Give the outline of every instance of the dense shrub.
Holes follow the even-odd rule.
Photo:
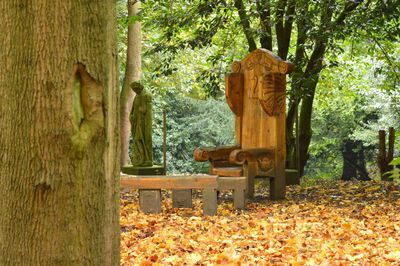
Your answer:
[[[163,120],[162,110],[166,110],[167,138],[167,173],[208,173],[208,163],[203,163],[195,162],[193,156],[193,152],[196,147],[203,146],[214,146],[234,144],[233,115],[226,102],[212,99],[204,100],[199,100],[175,95],[171,93],[167,93],[164,97],[155,95],[153,102],[153,150],[155,163],[162,165]]]

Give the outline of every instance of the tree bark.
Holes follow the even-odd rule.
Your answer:
[[[294,124],[297,120],[295,116],[298,116],[298,111],[302,93],[302,84],[304,80],[304,69],[306,64],[305,55],[306,55],[305,48],[305,44],[308,37],[307,33],[310,26],[306,19],[308,15],[309,2],[305,1],[299,4],[296,8],[303,15],[297,19],[297,32],[296,48],[294,62],[294,69],[292,75],[291,93],[289,94],[290,98],[288,111],[286,121],[287,158],[287,167],[293,169],[298,169],[298,153],[296,145],[296,137],[294,130]]]
[[[358,167],[358,173],[359,173],[358,178],[359,180],[368,181],[372,179],[369,176],[366,166],[365,153],[365,149],[362,142],[360,141],[357,142],[358,148],[358,159],[357,163]]]
[[[278,49],[278,56],[286,61],[288,54],[291,36],[295,10],[295,0],[280,0],[277,2],[276,13],[276,24],[275,26],[277,39]]]
[[[343,168],[342,173],[341,180],[348,181],[352,180],[357,178],[357,169],[354,164],[355,163],[357,162],[358,158],[357,154],[354,150],[356,147],[354,141],[350,140],[346,140],[344,143],[342,151],[343,161]]]
[[[119,163],[119,144],[118,95],[116,87],[115,2],[111,0],[100,1],[72,0],[40,0],[32,1],[8,0],[0,2],[0,16],[4,25],[0,36],[0,145],[0,265],[119,265]]]
[[[234,0],[234,4],[237,10],[243,30],[249,46],[248,49],[249,53],[250,52],[254,50],[258,48],[255,42],[252,30],[250,23],[250,19],[247,14],[242,0]]]
[[[268,0],[266,1],[256,0],[256,4],[258,15],[259,13],[260,21],[260,29],[261,27],[260,39],[261,47],[269,50],[272,51],[272,43],[271,12],[270,1]]]
[[[309,145],[311,141],[312,133],[311,124],[312,110],[314,97],[314,93],[303,96],[302,102],[300,110],[299,127],[299,154],[298,152],[299,158],[299,168],[300,166],[299,173],[300,177],[303,176],[305,166],[309,157],[308,150]],[[316,80],[314,85],[313,83],[312,86],[316,87],[317,83]]]
[[[140,22],[135,22],[128,26],[127,53],[125,73],[123,85],[121,93],[120,108],[121,142],[121,166],[129,164],[129,157],[128,153],[129,147],[129,139],[131,128],[129,117],[135,95],[129,85],[134,81],[139,81],[141,74],[141,27]],[[139,1],[130,0],[128,3],[128,13],[129,17],[137,15],[140,9],[141,2]]]
[[[362,142],[348,139],[344,141],[342,152],[343,160],[343,168],[341,180],[349,181],[353,179],[366,181],[371,180],[366,169],[366,165],[365,161],[364,150]]]
[[[393,170],[393,166],[389,164],[393,159],[394,153],[395,131],[393,127],[390,127],[389,130],[388,147],[388,151],[386,148],[386,134],[385,130],[379,130],[379,144],[378,165],[381,176],[381,180],[386,181],[391,181],[392,179],[386,173],[392,170]]]

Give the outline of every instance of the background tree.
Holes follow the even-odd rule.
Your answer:
[[[121,166],[129,163],[128,149],[129,145],[129,139],[131,127],[129,120],[129,116],[132,108],[132,104],[135,96],[129,85],[134,81],[139,81],[141,76],[141,25],[138,19],[138,14],[141,6],[141,2],[136,0],[128,0],[126,3],[128,12],[127,17],[123,16],[123,25],[127,26],[127,32],[123,30],[123,34],[127,34],[126,47],[126,53],[125,70],[121,94],[120,101],[120,115],[121,137]],[[119,4],[124,3],[126,1],[120,1]]]
[[[355,42],[351,41],[344,41],[342,52],[328,56],[331,64],[322,71],[315,97],[313,121],[313,138],[310,145],[310,158],[306,168],[306,176],[327,178],[364,179],[366,175],[362,173],[362,165],[365,164],[370,178],[379,178],[376,165],[378,150],[378,130],[391,127],[400,128],[400,116],[398,111],[400,107],[399,81],[396,77],[396,73],[400,67],[400,45],[389,41],[381,43],[386,52],[382,52],[381,48],[372,42],[366,41]],[[353,159],[344,161],[343,154],[346,144],[352,148],[346,150]],[[399,142],[395,150],[400,150]],[[387,56],[394,60],[388,62]],[[351,170],[344,173],[346,169]]]
[[[119,214],[118,210],[119,196],[119,141],[117,111],[115,21],[115,1],[56,0],[20,1],[0,1],[0,14],[4,28],[0,36],[0,133],[0,187],[0,265],[119,265]]]
[[[211,43],[218,43],[220,48],[209,59],[214,65],[222,60],[231,58],[230,52],[233,51],[235,57],[241,58],[244,52],[243,45],[243,37],[247,44],[248,52],[260,47],[274,51],[283,59],[287,59],[295,63],[295,69],[291,77],[291,90],[289,96],[287,120],[287,137],[288,167],[293,167],[299,154],[300,170],[302,174],[308,158],[308,150],[312,135],[311,124],[312,110],[317,86],[321,72],[326,65],[326,54],[338,52],[338,41],[350,37],[359,37],[374,36],[375,40],[385,38],[398,29],[399,1],[371,1],[297,0],[276,0],[267,1],[223,0],[213,1],[199,0],[189,3],[182,1],[165,2],[153,1],[146,1],[144,16],[148,28],[160,28],[152,52],[157,53],[162,52],[166,55],[174,55],[177,51],[188,48],[196,49],[207,46]],[[209,95],[214,97],[219,95],[220,83],[213,81],[222,79],[220,75],[216,75],[214,71],[209,71],[210,75],[202,78],[209,86],[205,86]],[[299,151],[295,151],[294,121],[298,109],[300,118],[299,127],[300,140]],[[173,72],[173,66],[165,67],[171,60],[167,58],[164,62],[164,75]],[[225,42],[223,36],[235,36],[234,40]],[[383,27],[385,34],[378,34]]]

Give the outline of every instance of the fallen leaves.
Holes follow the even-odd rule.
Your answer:
[[[259,188],[256,200],[248,204],[248,210],[239,212],[234,210],[231,202],[225,200],[218,205],[218,217],[202,217],[201,200],[195,196],[193,209],[172,209],[170,199],[167,194],[163,195],[163,213],[159,215],[145,215],[139,211],[137,203],[137,192],[123,193],[121,201],[121,265],[302,265],[400,265],[400,190],[389,183],[377,182],[325,182],[315,186],[306,188],[296,187],[289,188],[286,201],[272,202],[264,196],[266,188]]]

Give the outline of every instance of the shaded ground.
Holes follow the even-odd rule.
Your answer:
[[[308,188],[290,187],[285,201],[273,202],[267,199],[266,188],[258,187],[255,201],[249,203],[246,211],[236,212],[233,208],[229,193],[224,194],[218,208],[218,217],[202,217],[200,193],[195,196],[193,210],[180,210],[171,208],[171,201],[167,193],[164,193],[163,214],[157,215],[144,215],[138,209],[137,192],[122,193],[121,206],[121,265],[290,265],[400,265],[400,192],[398,187],[390,183],[376,182],[324,182]]]

